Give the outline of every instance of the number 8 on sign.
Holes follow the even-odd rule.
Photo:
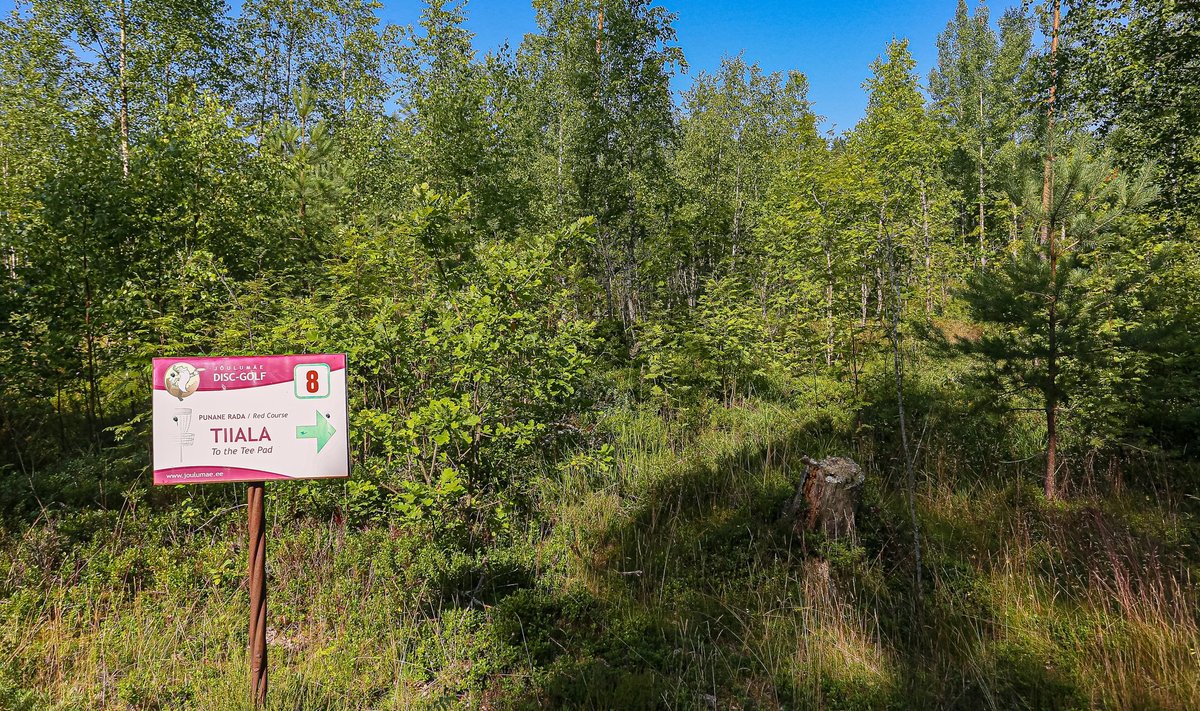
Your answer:
[[[327,364],[318,363],[295,365],[294,372],[295,397],[303,399],[324,398],[330,394],[330,370]]]

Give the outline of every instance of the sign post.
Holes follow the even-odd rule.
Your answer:
[[[265,704],[267,691],[267,670],[266,623],[267,611],[265,571],[265,525],[264,492],[265,486],[263,482],[250,482],[248,486],[248,566],[250,609],[249,640],[250,680],[252,704],[257,705]]]
[[[249,643],[251,702],[256,706],[266,703],[268,660],[267,643],[265,485],[266,480],[337,478],[349,476],[347,370],[345,354],[215,358],[156,358],[153,363],[153,468],[155,485],[233,482],[248,482],[248,585],[250,600]]]

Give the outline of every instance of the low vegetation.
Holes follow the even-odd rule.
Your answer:
[[[1005,461],[976,459],[970,448],[995,446],[946,429],[945,413],[925,412],[917,503],[924,536],[925,587],[915,592],[908,518],[895,462],[870,437],[856,436],[840,397],[802,388],[787,398],[749,399],[732,408],[711,401],[667,419],[651,407],[615,406],[586,423],[604,443],[539,468],[529,481],[530,509],[489,541],[460,547],[449,544],[436,517],[406,524],[373,522],[375,502],[354,481],[313,484],[333,504],[317,505],[295,486],[269,486],[272,708],[828,708],[1189,708],[1200,702],[1200,603],[1196,591],[1197,501],[1176,487],[1178,464],[1150,457],[1124,472],[1099,472],[1063,502],[1049,502],[1036,482],[1035,449],[1004,452]],[[244,511],[235,484],[154,493],[131,481],[120,504],[107,508],[52,506],[4,542],[4,672],[0,692],[7,708],[238,708],[246,704]],[[780,513],[799,480],[799,455],[853,452],[868,469],[858,541],[796,537]]]
[[[427,2],[419,28],[380,26],[376,4],[355,0],[246,2],[33,0],[0,23],[0,709],[248,709],[245,490],[241,485],[150,486],[150,358],[305,352],[348,354],[352,475],[348,480],[267,483],[271,709],[1200,709],[1200,462],[1196,459],[1200,362],[1197,13],[1182,3],[1044,1],[996,17],[961,3],[939,40],[937,68],[924,81],[904,40],[890,42],[870,69],[866,115],[851,131],[825,134],[801,72],[768,74],[739,54],[674,96],[669,80],[685,67],[668,10],[639,0],[534,0],[538,27],[514,49],[476,56],[462,6]],[[853,456],[865,473],[854,536],[797,533],[784,512],[803,476],[802,457]]]

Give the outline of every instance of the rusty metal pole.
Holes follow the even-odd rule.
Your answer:
[[[265,532],[264,482],[251,482],[248,486],[247,498],[248,502],[249,544],[248,556],[250,608],[249,644],[251,699],[253,707],[257,708],[265,704],[267,691],[267,649],[266,640],[267,616],[265,566],[266,549]]]

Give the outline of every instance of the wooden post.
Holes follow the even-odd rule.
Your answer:
[[[248,565],[250,605],[249,644],[251,699],[253,707],[257,708],[265,704],[267,691],[267,648],[266,641],[267,615],[265,565],[266,548],[265,533],[264,482],[250,482],[248,486],[248,522],[249,534]]]

